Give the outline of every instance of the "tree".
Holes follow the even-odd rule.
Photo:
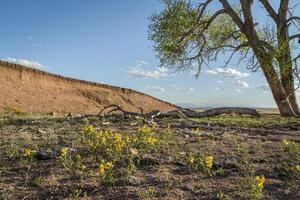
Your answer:
[[[229,3],[228,0],[196,0],[192,2],[185,0],[162,0],[166,7],[161,12],[155,13],[150,17],[149,34],[150,39],[155,43],[154,47],[157,52],[162,66],[172,67],[179,70],[196,70],[198,76],[203,67],[209,67],[210,64],[218,59],[220,55],[229,57],[225,61],[225,66],[231,63],[233,59],[239,58],[239,63],[246,62],[248,68],[255,72],[261,69],[269,85],[277,105],[282,116],[300,116],[296,98],[295,91],[299,86],[295,86],[295,78],[299,79],[299,71],[297,66],[300,56],[297,45],[300,43],[300,17],[293,14],[297,5],[291,6],[289,0],[285,0],[271,1],[278,3],[278,9],[267,0],[235,0],[236,4]],[[264,11],[268,20],[261,21],[252,16],[255,9],[255,4],[259,4]]]

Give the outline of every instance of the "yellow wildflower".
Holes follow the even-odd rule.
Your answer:
[[[283,141],[282,141],[285,146],[286,144],[286,146],[290,144],[289,140],[287,139],[283,139]]]
[[[114,137],[115,141],[117,141],[117,142],[122,140],[121,135],[117,133],[116,133]]]
[[[263,176],[256,176],[255,179],[257,186],[260,190],[264,188],[263,187],[265,181],[265,177]]]
[[[157,141],[157,139],[149,137],[148,139],[147,137],[147,143],[151,145],[155,144]]]
[[[195,158],[192,156],[191,155],[188,159],[188,161],[191,165],[192,164],[195,162]]]
[[[103,175],[105,171],[105,166],[102,162],[99,166],[98,171],[99,175]]]
[[[293,170],[299,172],[300,172],[300,165],[296,165],[292,167]]]
[[[76,154],[76,157],[74,157],[78,160],[80,160],[81,159],[81,155],[80,154]]]
[[[146,125],[145,125],[137,130],[140,131],[138,132],[145,134],[151,134],[152,130],[151,128]]]
[[[68,153],[69,152],[69,148],[65,147],[61,149],[60,154],[61,157],[65,157]]]
[[[207,168],[212,168],[213,164],[214,157],[212,156],[206,156],[204,160],[205,164]]]
[[[127,134],[124,139],[125,142],[128,143],[130,142],[130,138]]]
[[[24,150],[24,157],[29,157],[33,156],[36,152],[37,151],[33,150],[27,148],[27,149]]]
[[[101,144],[104,144],[102,145],[106,144],[107,140],[106,137],[102,137],[101,140]]]
[[[107,162],[105,166],[106,168],[107,169],[111,169],[113,166],[112,162]]]
[[[113,168],[113,163],[111,162],[104,162],[102,161],[99,166],[98,171],[99,175],[102,175],[106,172],[105,171]]]
[[[117,143],[114,145],[115,151],[120,152],[121,152],[124,144],[123,142],[119,142],[121,143]]]
[[[84,131],[88,134],[90,134],[94,132],[95,130],[95,128],[91,125],[89,125],[85,127]]]

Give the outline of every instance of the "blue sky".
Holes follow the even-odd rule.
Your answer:
[[[173,103],[188,103],[200,106],[213,105],[229,105],[271,107],[275,106],[270,92],[265,88],[265,79],[261,73],[251,73],[244,65],[222,68],[223,61],[221,57],[217,63],[212,64],[211,69],[205,69],[198,79],[194,78],[190,72],[175,74],[170,73],[167,69],[157,69],[159,63],[155,56],[152,42],[148,40],[148,18],[153,12],[164,8],[158,0],[128,0],[124,1],[118,0],[31,0],[1,0],[0,22],[2,29],[0,33],[0,57],[7,60],[29,64],[57,74],[130,88],[146,93]]]

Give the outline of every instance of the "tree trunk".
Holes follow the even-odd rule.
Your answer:
[[[294,86],[294,80],[292,70],[289,74],[282,78],[282,84],[289,99],[289,101],[293,110],[297,116],[300,116],[300,113],[299,108],[297,102]]]
[[[279,111],[281,115],[281,116],[286,117],[295,117],[296,115],[296,114],[292,108],[290,104],[284,89],[282,85],[281,84],[277,84],[271,85],[272,83],[270,85],[271,89],[273,96],[274,99],[278,107]]]
[[[294,80],[293,67],[290,50],[290,47],[287,41],[285,43],[281,41],[280,44],[283,48],[279,49],[281,57],[278,57],[280,68],[280,76],[282,85],[285,91],[290,103],[293,110],[297,116],[300,116],[300,113],[296,98],[295,90],[294,85]]]
[[[300,113],[296,98],[294,84],[293,63],[292,64],[291,48],[289,42],[289,33],[288,35],[289,29],[287,19],[288,7],[289,1],[287,0],[282,0],[280,3],[278,14],[277,29],[278,51],[279,51],[277,55],[278,55],[277,60],[279,61],[280,75],[281,82],[287,96],[292,109],[297,116],[300,116]]]
[[[241,1],[242,8],[244,17],[244,26],[240,26],[241,31],[246,35],[247,39],[250,43],[253,51],[256,56],[265,76],[270,87],[275,101],[277,105],[280,112],[281,116],[288,117],[293,116],[297,116],[292,107],[288,96],[283,86],[280,78],[275,69],[273,65],[273,58],[274,56],[272,52],[268,52],[258,36],[257,32],[255,31],[251,9],[251,1]],[[285,12],[285,4],[282,4],[281,7],[282,12]],[[278,33],[278,36],[282,36],[282,33]],[[280,27],[282,32],[286,31]],[[284,58],[282,61],[286,61]],[[236,20],[233,18],[234,22]],[[225,5],[226,6],[224,2],[222,3]],[[282,40],[285,41],[287,40]],[[287,47],[289,46],[284,46]]]
[[[260,64],[264,74],[271,89],[273,97],[278,107],[281,116],[286,117],[296,117],[297,115],[291,106],[289,99],[280,79],[277,73],[276,72],[274,67],[271,62],[272,58],[269,57],[270,55],[263,53],[258,49],[254,48],[257,58]]]
[[[278,78],[276,72],[272,69],[268,69],[271,71],[266,71],[266,70],[263,66],[263,70],[268,83],[271,89],[273,97],[278,107],[281,116],[286,117],[294,117],[297,115],[296,114],[292,108],[288,98],[285,90],[281,82]]]

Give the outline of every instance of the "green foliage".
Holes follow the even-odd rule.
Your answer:
[[[251,183],[251,191],[250,195],[251,199],[255,200],[257,199],[261,199],[261,198],[263,195],[263,190],[265,179],[265,177],[263,176],[254,176],[256,177],[252,178]]]
[[[241,33],[234,33],[237,32],[237,28],[230,17],[230,16],[224,14],[219,16],[211,23],[207,30],[208,41],[208,45],[212,47],[213,48],[217,48],[222,45],[236,45],[234,44],[239,43],[246,42],[247,41],[246,37]],[[235,36],[238,40],[233,40],[231,36],[231,35]]]
[[[214,156],[210,155],[206,155],[199,153],[191,153],[186,159],[186,163],[191,167],[194,169],[199,171],[207,175],[211,176],[214,174],[213,169],[214,160]]]
[[[240,174],[245,176],[252,175],[254,172],[254,165],[252,162],[251,156],[249,152],[249,148],[244,144],[237,144],[235,151],[236,156],[240,158],[239,161],[238,165],[239,171]]]
[[[225,126],[231,126],[252,127],[260,127],[268,125],[269,127],[274,126],[275,129],[277,125],[278,126],[286,125],[292,123],[300,123],[300,119],[298,118],[284,118],[277,116],[263,116],[262,118],[258,118],[249,116],[243,116],[234,115],[230,116],[224,116],[208,117],[193,119],[194,120],[198,122],[209,122],[213,124],[217,124]]]
[[[86,167],[83,163],[81,155],[79,153],[75,154],[72,154],[70,153],[68,148],[65,147],[61,149],[59,160],[66,170],[72,175],[83,175],[85,171]]]
[[[170,5],[163,11],[159,13],[155,13],[151,16],[150,33],[150,39],[154,41],[156,45],[156,49],[159,53],[162,60],[167,59],[172,62],[176,62],[177,59],[183,59],[186,50],[191,42],[196,40],[196,35],[192,34],[188,34],[185,38],[181,37],[186,34],[189,30],[193,29],[197,22],[197,11],[192,6],[192,5],[182,0],[180,0]]]
[[[281,160],[280,164],[282,169],[283,169],[283,173],[284,173],[289,177],[291,181],[294,180],[296,180],[300,178],[300,149],[299,145],[295,142],[291,141],[287,139],[284,139],[282,142],[282,149]]]
[[[106,162],[102,161],[99,165],[98,169],[98,173],[100,177],[101,183],[106,186],[111,186],[115,183],[114,172],[115,174],[114,165],[112,162]]]
[[[155,49],[157,52],[162,64],[169,65],[174,65],[176,64],[189,66],[200,57],[199,52],[201,52],[203,58],[210,60],[214,53],[218,51],[226,50],[226,46],[231,46],[238,45],[247,41],[246,37],[238,31],[237,26],[232,21],[231,17],[226,14],[221,14],[213,20],[209,21],[213,14],[206,10],[200,18],[198,7],[184,0],[177,0],[166,4],[166,8],[159,13],[155,13],[150,17],[151,22],[149,29],[149,37],[155,44]],[[239,50],[243,51],[243,47]]]
[[[23,155],[22,156],[22,162],[25,168],[26,168],[25,175],[25,183],[27,183],[28,182],[30,173],[33,167],[36,163],[34,162],[35,160],[34,156],[35,156],[37,151],[29,148],[26,148],[24,151]]]
[[[18,156],[19,152],[20,144],[17,142],[10,142],[12,143],[7,146],[5,146],[5,152],[7,156],[8,154],[9,158],[14,159]]]
[[[88,127],[85,127],[81,134],[81,141],[88,149],[91,153],[100,159],[117,160],[121,155],[124,149],[124,146],[128,139],[129,139],[128,136],[123,136],[119,133],[117,133],[107,130],[106,131],[98,130],[91,126],[86,126]]]

